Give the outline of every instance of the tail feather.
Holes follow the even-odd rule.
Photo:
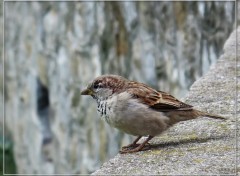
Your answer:
[[[207,117],[215,119],[226,120],[226,118],[218,115],[212,114],[205,112],[200,111],[195,109],[190,109],[192,110],[180,111],[174,111],[164,112],[169,119],[168,125],[170,126],[178,122],[183,121],[194,119],[201,117]]]
[[[221,116],[209,113],[200,111],[198,110],[194,110],[197,112],[198,116],[203,116],[216,119],[226,120],[226,118]]]

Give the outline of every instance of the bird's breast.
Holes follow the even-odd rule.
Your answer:
[[[169,118],[167,117],[161,112],[156,111],[143,104],[136,99],[131,98],[130,94],[124,93],[112,97],[106,100],[98,101],[98,111],[101,116],[109,125],[118,129],[126,133],[139,136],[150,135],[154,136],[158,135],[168,128],[167,121],[168,123]]]
[[[98,104],[97,106],[97,110],[101,117],[102,118],[106,121],[109,125],[114,126],[114,117],[115,119],[113,109],[114,103],[110,100],[100,100],[102,101],[98,101],[97,104]]]

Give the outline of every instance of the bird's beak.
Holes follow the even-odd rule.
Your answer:
[[[94,92],[90,89],[88,88],[86,89],[84,89],[81,93],[81,95],[93,95]]]

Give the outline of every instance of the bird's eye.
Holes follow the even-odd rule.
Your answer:
[[[93,87],[95,89],[99,88],[98,87],[98,84],[94,84]]]
[[[97,83],[96,82],[93,86],[94,89],[102,88],[102,85]]]

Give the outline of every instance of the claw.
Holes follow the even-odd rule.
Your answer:
[[[141,144],[135,144],[133,143],[126,146],[123,146],[122,149],[135,148],[139,146]]]

